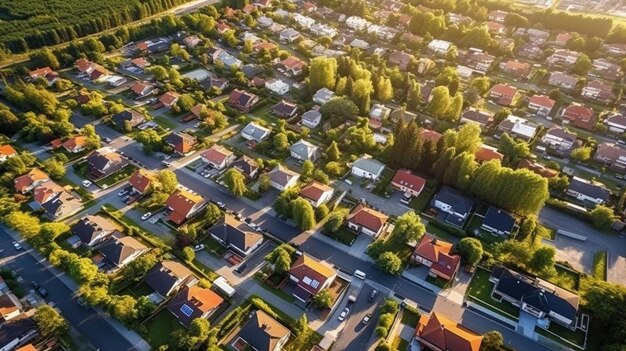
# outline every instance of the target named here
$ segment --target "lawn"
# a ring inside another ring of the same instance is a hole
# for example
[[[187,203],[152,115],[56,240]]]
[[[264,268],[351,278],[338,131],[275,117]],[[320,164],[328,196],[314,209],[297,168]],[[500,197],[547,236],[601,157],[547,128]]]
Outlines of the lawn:
[[[429,222],[426,226],[426,232],[427,232],[436,236],[444,240],[445,241],[455,243],[459,240],[459,238],[449,233],[443,229],[437,226],[433,225]]]
[[[578,273],[563,267],[559,265],[555,265],[556,272],[556,276],[548,280],[558,286],[571,291],[579,291],[580,277]]]
[[[205,250],[209,253],[215,256],[220,257],[226,253],[227,249],[227,248],[222,245],[210,236],[207,236],[202,242],[205,246]]]
[[[408,325],[412,327],[417,326],[420,317],[419,313],[418,313],[412,309],[406,308],[404,308],[402,316],[401,323],[404,324]]]
[[[96,182],[99,186],[105,189],[119,182],[123,181],[127,179],[136,171],[137,167],[131,164],[129,164],[120,170],[108,176],[97,181]]]
[[[412,198],[409,203],[409,207],[410,207],[418,212],[423,212],[428,206],[434,194],[434,189],[430,189],[425,187],[419,195],[419,196]]]
[[[510,318],[517,319],[519,315],[519,308],[512,305],[507,302],[499,302],[491,297],[491,293],[493,289],[493,285],[489,280],[490,272],[482,268],[478,268],[475,273],[467,289],[468,296],[481,305],[492,310],[493,310]]]
[[[446,288],[450,283],[450,282],[445,280],[438,277],[434,277],[430,275],[429,275],[426,277],[426,281],[442,289]]]
[[[288,302],[292,304],[295,300],[295,297],[279,288],[277,288],[264,281],[259,277],[255,275],[255,279],[260,283],[259,286],[268,291]]]
[[[580,330],[573,331],[558,324],[554,322],[550,322],[549,332],[541,328],[535,328],[538,333],[560,342],[562,341],[554,336],[556,335],[576,345],[583,346],[585,342],[585,333]]]
[[[146,341],[155,349],[159,348],[159,346],[167,344],[170,338],[172,332],[179,324],[178,320],[166,309],[164,309],[151,319],[146,326],[147,330],[146,336],[147,336]]]
[[[351,230],[345,226],[341,226],[335,233],[329,234],[323,233],[330,237],[346,245],[351,246],[356,239],[358,235]]]
[[[137,298],[142,296],[146,296],[151,294],[155,291],[150,287],[146,283],[142,281],[134,285],[130,286],[123,290],[120,294],[123,295],[125,294],[133,296]]]
[[[595,254],[593,264],[593,270],[592,274],[594,278],[601,280],[606,280],[607,262],[607,251],[600,251]]]

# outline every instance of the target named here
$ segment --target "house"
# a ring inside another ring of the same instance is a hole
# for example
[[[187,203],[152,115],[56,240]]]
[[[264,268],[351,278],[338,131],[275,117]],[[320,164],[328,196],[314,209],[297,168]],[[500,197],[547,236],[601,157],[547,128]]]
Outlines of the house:
[[[505,211],[495,207],[491,206],[488,210],[481,224],[481,228],[493,234],[504,236],[509,236],[513,230],[515,224],[515,220],[513,216]]]
[[[317,110],[311,109],[313,110],[306,111],[301,117],[301,121],[302,125],[311,129],[318,127],[321,122],[322,118],[322,114]]]
[[[291,56],[281,61],[280,65],[282,69],[284,69],[286,75],[291,76],[298,76],[304,73],[304,69],[307,63],[294,56]]]
[[[324,262],[318,260],[303,252],[293,264],[289,271],[290,280],[297,285],[293,292],[293,296],[305,303],[309,301],[311,297],[330,286],[338,274],[333,267]]]
[[[509,115],[506,119],[501,122],[497,129],[500,135],[503,133],[508,133],[510,136],[528,141],[532,139],[535,135],[538,129],[538,125],[530,122],[527,120],[513,115]]]
[[[618,144],[614,143],[607,142],[603,142],[598,145],[594,158],[597,161],[607,165],[612,169],[622,172],[626,172],[626,148]]]
[[[303,139],[302,139],[290,146],[289,149],[291,153],[291,157],[301,161],[305,161],[307,160],[312,161],[316,161],[321,155],[320,149],[315,145]]]
[[[385,169],[385,165],[378,161],[372,158],[368,155],[364,155],[364,156],[356,160],[353,164],[351,170],[351,174],[358,177],[370,179],[376,181],[381,176],[384,169]]]
[[[116,226],[104,217],[97,215],[88,215],[80,220],[70,228],[71,234],[78,236],[83,244],[89,247],[92,247],[108,238],[116,230]]]
[[[243,138],[250,141],[260,142],[264,140],[271,134],[270,130],[259,125],[253,122],[251,122],[243,128],[240,133]]]
[[[250,318],[240,330],[231,347],[236,350],[244,350],[249,349],[257,351],[281,351],[291,335],[290,330],[281,324],[262,310],[257,310],[252,312]]]
[[[618,43],[613,43],[611,44],[605,44],[604,46],[604,50],[608,53],[613,55],[617,55],[621,56],[626,54],[626,44]]]
[[[502,34],[505,32],[506,28],[503,24],[495,22],[486,22],[485,25],[487,27],[488,31],[494,34]]]
[[[32,192],[33,193],[34,205],[39,210],[43,204],[57,197],[60,193],[64,191],[64,188],[52,181],[48,181],[34,188]]]
[[[369,117],[376,120],[381,121],[385,120],[390,114],[391,113],[391,109],[383,105],[379,104],[373,104],[370,111]]]
[[[194,48],[202,42],[202,41],[198,36],[194,35],[192,35],[185,37],[183,40],[184,45],[189,48],[193,49]]]
[[[310,32],[315,35],[319,37],[328,37],[333,38],[338,34],[337,29],[334,28],[328,25],[321,23],[314,23],[309,29]]]
[[[395,66],[399,68],[400,70],[405,71],[407,70],[409,63],[414,57],[410,54],[407,53],[403,51],[399,51],[395,50],[389,55],[388,60],[388,62],[390,66]]]
[[[9,158],[13,156],[17,155],[17,152],[10,144],[0,145],[0,163],[1,163],[5,161]]]
[[[295,116],[298,110],[298,104],[284,100],[280,101],[271,108],[271,113],[280,118],[288,119]]]
[[[479,110],[475,108],[470,107],[462,113],[461,118],[461,123],[474,123],[478,124],[482,128],[484,128],[491,124],[493,120],[493,114],[489,112]]]
[[[301,38],[303,36],[298,31],[292,28],[286,28],[280,32],[279,37],[280,41],[287,42],[291,43]]]
[[[164,298],[169,296],[184,286],[191,286],[198,282],[198,280],[193,274],[193,272],[180,262],[168,260],[166,261],[161,261],[149,270],[144,279],[144,282],[153,289],[153,290]]]
[[[538,278],[529,277],[509,269],[502,266],[497,266],[492,271],[489,279],[494,285],[492,293],[493,298],[500,301],[506,301],[518,307],[523,311],[539,319],[548,319],[572,330],[575,330],[580,300],[579,296],[548,282]]]
[[[159,97],[159,102],[165,106],[166,108],[170,108],[177,103],[178,99],[179,99],[180,95],[179,93],[170,91],[165,93]]]
[[[210,228],[207,231],[211,237],[218,241],[222,245],[242,257],[246,257],[262,244],[263,240],[263,235],[253,230],[247,225],[238,220],[231,215],[227,214]]]
[[[452,43],[451,43],[447,41],[437,39],[433,39],[428,45],[428,49],[437,54],[446,54],[451,47],[452,47]]]
[[[197,285],[183,287],[181,291],[173,297],[166,307],[179,321],[183,325],[188,328],[193,320],[199,318],[206,319],[214,313],[224,301],[221,297],[211,290],[206,288],[202,288]]]
[[[440,139],[442,136],[442,134],[430,129],[422,129],[420,132],[420,138],[424,140],[425,141],[429,141],[433,143],[437,143]]]
[[[255,6],[260,7],[267,7],[271,6],[272,2],[272,0],[254,0],[256,1],[252,4]]]
[[[112,123],[119,128],[124,128],[128,124],[132,128],[133,128],[141,124],[145,121],[145,116],[141,113],[133,109],[126,109],[126,110],[116,114],[111,117]]]
[[[216,169],[221,170],[229,166],[234,162],[236,158],[235,154],[231,151],[222,146],[216,144],[200,155],[203,162],[208,163],[212,168]]]
[[[151,64],[146,58],[142,57],[138,57],[130,60],[122,64],[128,69],[130,68],[134,68],[136,70],[142,71],[146,68],[150,66]]]
[[[320,183],[316,181],[312,181],[303,187],[300,192],[300,196],[309,201],[313,207],[317,208],[322,204],[326,203],[332,198],[334,190],[333,188],[327,185]]]
[[[479,351],[482,341],[482,336],[451,320],[439,313],[433,312],[430,316],[426,315],[421,315],[416,329],[415,339],[421,344],[433,351]]]
[[[569,50],[557,50],[546,59],[545,63],[550,66],[560,66],[569,67],[573,66],[580,57],[581,53]]]
[[[114,149],[105,147],[94,151],[85,158],[88,165],[88,175],[90,178],[95,180],[103,178],[112,174],[120,170],[129,163],[118,153]]]
[[[504,106],[510,106],[514,105],[519,95],[517,88],[509,85],[503,84],[497,84],[489,91],[489,97],[496,100],[497,103]]]
[[[496,160],[503,161],[504,157],[503,153],[498,152],[496,147],[493,147],[485,144],[481,144],[480,148],[475,152],[475,160],[480,163],[487,162],[492,160]]]
[[[388,216],[373,209],[366,207],[360,204],[355,207],[347,218],[347,227],[359,233],[362,233],[375,238],[382,233],[385,226],[388,220]]]
[[[493,10],[495,11],[491,11],[488,15],[488,19],[491,21],[494,21],[500,23],[504,23],[506,16],[510,13],[505,11],[499,10]]]
[[[79,73],[78,77],[84,77],[88,79],[93,83],[99,83],[104,81],[110,77],[110,72],[105,68],[98,64],[92,62],[83,58],[82,58],[75,61],[74,67],[78,69]]]
[[[474,206],[474,202],[462,195],[459,191],[444,185],[431,201],[430,206],[435,209],[441,211],[441,212],[437,214],[437,218],[445,222],[461,227],[469,216]]]
[[[107,263],[114,267],[120,268],[131,262],[149,249],[131,236],[125,236],[118,232],[114,232],[108,239],[104,241],[98,249],[100,253],[105,259]]]
[[[300,178],[299,174],[288,169],[279,164],[273,170],[268,173],[270,179],[270,183],[272,187],[280,191],[282,191],[288,188],[295,186]]]
[[[391,182],[393,188],[402,192],[406,195],[415,197],[419,196],[419,195],[424,188],[426,184],[426,180],[418,176],[413,174],[410,170],[397,170]]]
[[[4,321],[8,321],[20,316],[23,307],[18,298],[12,293],[8,293],[0,295],[0,320]]]
[[[563,109],[560,116],[564,124],[570,124],[575,127],[591,131],[595,126],[597,122],[597,117],[594,113],[592,109],[576,103],[571,103],[570,105]]]
[[[307,16],[298,13],[294,13],[292,17],[293,20],[300,25],[301,28],[309,29],[312,25],[316,23],[317,22],[313,19]]]
[[[616,99],[615,95],[612,91],[612,87],[606,83],[600,80],[590,80],[582,89],[581,96],[594,101],[606,104],[612,103]]]
[[[559,171],[548,168],[542,164],[528,160],[529,159],[523,159],[517,164],[517,169],[527,169],[537,174],[546,178],[550,178],[558,176]]]
[[[14,183],[15,189],[19,192],[23,194],[28,192],[32,190],[42,184],[50,180],[49,176],[38,168],[33,168],[27,173],[14,179]]]
[[[187,155],[193,148],[197,143],[197,139],[193,136],[187,133],[183,132],[173,132],[168,135],[164,140],[164,142],[173,148],[175,153],[182,156]]]
[[[519,28],[513,33],[517,36],[526,36],[532,44],[536,45],[540,45],[544,43],[547,39],[549,35],[549,32],[532,28]]]
[[[626,132],[626,115],[615,113],[605,118],[604,122],[608,127],[609,132],[618,134],[622,134]]]
[[[490,69],[495,59],[494,55],[490,55],[477,49],[471,49],[467,51],[463,51],[459,53],[459,62],[470,68],[472,72],[477,71],[481,73],[484,73]]]
[[[257,22],[259,26],[263,28],[267,28],[273,25],[274,23],[273,19],[270,18],[265,16],[261,16],[257,18]]]
[[[218,48],[210,51],[210,55],[214,63],[221,63],[225,67],[229,69],[234,69],[239,68],[243,65],[242,61],[233,56],[225,50]]]
[[[603,58],[599,58],[592,61],[592,69],[589,75],[598,77],[612,81],[619,81],[623,76],[623,72],[620,66],[610,61]]]
[[[87,147],[87,142],[88,140],[86,136],[84,136],[78,135],[80,136],[71,137],[65,141],[62,145],[65,150],[70,153],[78,153],[84,151]]]
[[[234,89],[229,95],[228,101],[231,106],[236,109],[243,112],[248,112],[252,106],[259,102],[259,98],[257,95],[244,91],[238,89]]]
[[[217,24],[216,22],[215,27],[218,32],[218,33],[223,34],[228,31],[232,29],[229,25],[222,21],[217,21]]]
[[[335,96],[335,92],[332,91],[325,87],[320,89],[315,93],[313,97],[313,101],[321,105],[325,104],[329,101]]]
[[[526,78],[530,75],[531,67],[529,63],[517,61],[518,60],[508,59],[510,60],[500,62],[499,67],[502,71],[513,75],[519,78]]]
[[[598,204],[601,204],[609,202],[611,194],[609,190],[601,183],[593,183],[584,179],[576,177],[573,177],[570,181],[570,185],[566,191],[566,194],[575,198],[580,201],[587,202],[587,201]]]
[[[27,342],[38,336],[38,326],[36,321],[32,317],[36,309],[31,309],[31,310],[7,321],[0,322],[0,350],[5,351],[15,350],[15,348],[22,344]]]
[[[556,71],[558,72],[552,72],[548,80],[548,84],[561,88],[570,90],[574,89],[576,85],[578,80],[575,76],[569,75],[565,73]]]
[[[426,232],[416,245],[411,257],[413,262],[424,265],[429,268],[429,276],[438,277],[449,282],[456,274],[461,262],[461,256],[452,254],[453,244],[444,241]]]
[[[248,180],[255,178],[257,174],[259,169],[259,165],[256,161],[249,157],[244,155],[238,159],[233,162],[231,167],[236,169],[243,174],[246,178]]]
[[[542,138],[541,143],[552,149],[558,153],[562,155],[568,156],[573,149],[578,145],[577,140],[577,134],[560,127],[557,126],[550,128]]]
[[[146,171],[141,168],[133,173],[129,179],[129,184],[132,188],[134,192],[137,192],[141,194],[146,194],[150,187],[152,180],[150,174]]]
[[[45,67],[30,71],[28,74],[30,79],[32,80],[43,79],[45,80],[48,86],[52,86],[57,80],[59,78],[59,74],[58,73],[53,71],[51,68],[46,66],[47,67]]]
[[[517,51],[517,57],[524,58],[532,60],[537,60],[541,58],[544,52],[542,48],[530,43],[526,43],[520,45]]]
[[[155,87],[152,83],[146,82],[136,81],[136,82],[132,84],[130,88],[136,95],[137,99],[145,97],[152,94],[158,90]]]
[[[536,115],[542,117],[547,117],[550,113],[555,105],[555,101],[544,95],[533,95],[529,100],[528,109]]]
[[[266,88],[279,95],[283,95],[287,93],[289,90],[289,85],[279,79],[273,78],[265,81],[265,88]]]
[[[200,211],[204,207],[206,203],[202,196],[187,190],[177,189],[168,198],[165,203],[165,204],[170,212],[168,216],[168,220],[178,225],[180,225]]]
[[[358,31],[362,31],[366,29],[370,24],[368,21],[360,17],[356,16],[351,16],[346,19],[345,24],[350,28]]]

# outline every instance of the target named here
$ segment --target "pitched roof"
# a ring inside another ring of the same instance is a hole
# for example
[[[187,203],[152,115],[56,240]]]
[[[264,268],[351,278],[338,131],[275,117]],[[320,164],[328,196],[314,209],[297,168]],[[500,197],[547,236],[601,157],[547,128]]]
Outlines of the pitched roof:
[[[244,155],[238,159],[233,162],[231,166],[239,170],[245,175],[248,177],[252,176],[252,175],[255,171],[259,169],[259,164],[253,159],[249,157]]]
[[[263,236],[259,233],[250,230],[248,226],[243,223],[232,216],[227,214],[212,227],[208,229],[208,232],[214,235],[227,245],[231,245],[243,252],[247,252],[252,247],[256,245],[259,241],[263,240]]]
[[[90,166],[100,171],[103,171],[106,165],[110,162],[115,163],[119,163],[123,162],[121,155],[107,148],[103,148],[94,151],[87,156],[87,161]]]
[[[216,308],[223,303],[224,300],[221,297],[211,290],[194,285],[190,287],[184,287],[170,302],[167,307],[187,328],[195,318],[199,318],[204,314]]]
[[[428,140],[435,143],[439,141],[439,140],[442,136],[442,134],[430,129],[421,129],[420,133],[420,137],[425,140]]]
[[[160,102],[165,105],[170,106],[176,102],[180,96],[180,94],[176,92],[173,92],[169,91],[160,96],[159,99]]]
[[[71,150],[82,147],[86,144],[87,140],[86,136],[79,135],[79,136],[72,137],[68,139],[62,144],[65,149]]]
[[[373,209],[366,207],[362,204],[358,204],[354,209],[347,218],[348,221],[360,226],[362,226],[370,230],[377,232],[384,226],[388,219],[388,216],[381,213]]]
[[[49,176],[38,168],[33,168],[27,173],[14,179],[14,183],[15,187],[18,191],[22,191],[33,184],[35,182],[49,179]]]
[[[417,335],[423,340],[433,345],[442,350],[465,351],[479,351],[482,340],[482,336],[468,329],[457,323],[450,320],[439,313],[434,312],[429,316],[423,314],[420,318],[417,329]]]
[[[0,295],[0,317],[4,317],[15,312],[20,310],[19,302],[15,300],[12,294],[2,294],[4,295]]]
[[[258,309],[257,311],[253,312],[251,317],[237,334],[256,350],[261,351],[273,351],[281,339],[290,334],[290,330],[281,324],[266,313]]]
[[[151,183],[151,178],[148,172],[144,169],[140,168],[133,173],[129,179],[129,184],[134,187],[138,191],[143,193],[147,190]]]
[[[202,157],[216,164],[220,164],[224,162],[227,158],[233,155],[233,152],[229,150],[222,146],[215,144],[209,149],[203,153],[202,152]]]
[[[96,215],[90,215],[83,218],[71,227],[72,234],[77,235],[83,243],[89,243],[98,235],[103,232],[111,233],[116,230],[115,225],[102,216]]]
[[[432,202],[438,201],[447,204],[451,206],[454,212],[463,214],[464,213],[466,214],[470,212],[475,202],[464,196],[458,191],[448,186],[443,186],[433,199]]]
[[[494,93],[502,96],[511,98],[515,96],[517,94],[518,90],[514,87],[509,85],[501,84],[496,84],[491,90],[492,95]]]
[[[76,198],[67,191],[59,191],[53,198],[42,204],[42,207],[45,211],[48,217],[56,218],[63,217],[72,213],[73,213],[82,207],[82,203]]]
[[[298,105],[288,101],[282,100],[276,104],[272,107],[272,112],[277,115],[280,116],[290,116],[296,112],[298,108]]]
[[[173,132],[168,135],[165,139],[166,143],[173,145],[175,151],[179,153],[184,154],[188,153],[197,143],[197,139],[193,136],[189,134],[182,132]]]
[[[124,126],[125,121],[129,121],[132,128],[142,123],[145,119],[145,116],[140,112],[133,109],[126,109],[126,110],[116,114],[112,116],[112,120],[116,126]]]
[[[482,111],[474,108],[470,108],[465,111],[462,114],[461,118],[476,122],[485,125],[489,124],[492,120],[493,116],[493,114],[486,111]]]
[[[145,250],[148,248],[132,237],[123,235],[119,232],[115,232],[112,237],[106,240],[99,248],[100,253],[115,265],[120,265],[129,257],[135,254],[136,252]]]
[[[297,258],[297,259],[292,265],[289,271],[290,275],[299,278],[298,286],[304,289],[311,294],[317,294],[322,288],[328,279],[330,279],[336,275],[335,269],[326,263],[318,260],[304,253]]]
[[[290,151],[297,154],[301,158],[306,160],[308,159],[315,158],[319,152],[319,148],[315,145],[303,139],[302,139],[289,147]]]
[[[166,206],[168,206],[172,211],[169,216],[168,219],[177,224],[181,224],[187,217],[193,208],[195,206],[200,203],[204,201],[200,195],[183,190],[177,189],[170,195],[166,201]]]
[[[555,104],[555,101],[546,96],[542,95],[535,95],[529,98],[529,103],[545,107],[551,109],[552,109]]]
[[[434,263],[429,267],[434,270],[442,273],[449,277],[453,276],[460,261],[460,256],[451,254],[453,244],[444,241],[430,234],[426,233],[422,237],[414,249],[414,254],[418,255]]]
[[[610,198],[610,191],[603,185],[593,184],[590,182],[583,179],[577,177],[573,177],[570,182],[570,187],[569,185],[568,191],[573,191],[582,194],[586,195],[592,198],[601,199],[606,203]]]
[[[321,198],[323,194],[329,191],[333,191],[333,188],[327,185],[320,183],[316,181],[312,181],[302,188],[299,194],[304,197],[311,200],[316,202]]]
[[[48,181],[33,189],[33,197],[35,201],[41,205],[52,199],[61,192],[65,191],[61,186],[52,181]]]
[[[279,164],[273,170],[268,173],[268,175],[271,181],[276,183],[282,186],[286,186],[293,178],[298,178],[301,176],[296,172],[292,171]]]
[[[182,283],[187,279],[193,276],[193,272],[180,262],[168,260],[160,262],[153,267],[146,275],[144,279],[145,283],[162,296],[167,296],[177,285]]]
[[[395,186],[403,186],[414,191],[418,192],[422,190],[426,183],[426,180],[418,176],[413,174],[412,172],[408,170],[403,169],[397,171],[392,179],[391,184]]]
[[[497,151],[497,149],[488,145],[484,144],[482,144],[480,148],[476,151],[475,155],[476,161],[481,162],[486,162],[494,159],[502,161],[504,157],[504,155]]]
[[[306,64],[305,62],[298,58],[294,56],[290,56],[281,62],[282,65],[286,68],[292,70],[298,69],[302,69]]]
[[[17,154],[17,152],[11,145],[7,144],[0,146],[0,156],[12,156],[16,154]]]
[[[366,156],[360,158],[356,160],[353,164],[353,166],[366,171],[372,174],[378,174],[385,168],[384,164],[374,159],[373,159],[366,155]]]
[[[483,220],[483,224],[501,231],[510,233],[512,231],[515,224],[515,220],[513,216],[505,211],[498,208],[492,206],[488,210]]]

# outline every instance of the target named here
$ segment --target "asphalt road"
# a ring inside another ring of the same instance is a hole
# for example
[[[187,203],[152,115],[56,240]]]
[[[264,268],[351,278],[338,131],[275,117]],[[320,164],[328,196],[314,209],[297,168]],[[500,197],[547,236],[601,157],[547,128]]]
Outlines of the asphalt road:
[[[366,350],[370,339],[374,332],[378,320],[379,312],[378,314],[379,305],[383,298],[380,293],[373,302],[369,302],[368,298],[373,288],[372,286],[365,284],[357,300],[349,305],[350,312],[349,317],[339,339],[334,343],[333,350],[359,351]],[[362,320],[369,312],[372,316],[367,325],[363,324]]]
[[[25,280],[25,284],[30,284],[31,281],[36,281],[50,293],[46,301],[54,302],[54,306],[58,308],[67,321],[96,347],[103,351],[113,351],[136,350],[129,342],[91,308],[80,307],[75,301],[72,290],[62,283],[61,280],[25,251],[16,251],[11,244],[13,240],[4,230],[0,229],[0,266],[14,270]]]

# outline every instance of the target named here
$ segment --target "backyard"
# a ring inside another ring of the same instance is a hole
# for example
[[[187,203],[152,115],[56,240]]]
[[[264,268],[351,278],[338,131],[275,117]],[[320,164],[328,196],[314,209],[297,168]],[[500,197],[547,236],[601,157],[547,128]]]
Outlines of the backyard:
[[[512,319],[517,320],[519,313],[519,308],[514,306],[507,302],[500,302],[492,298],[491,295],[493,289],[493,285],[489,280],[491,272],[479,267],[476,271],[468,287],[468,296],[473,300],[479,304],[498,313],[503,314]]]
[[[133,165],[129,164],[124,167],[120,170],[112,174],[95,182],[101,187],[106,188],[127,179],[135,172],[137,168]]]
[[[174,328],[179,325],[178,321],[167,309],[163,309],[151,319],[150,319],[146,325],[147,332],[146,333],[146,340],[154,349],[158,349],[162,345],[166,345]]]
[[[338,230],[333,233],[328,233],[323,230],[322,233],[346,245],[351,246],[356,239],[358,235],[353,231],[349,229],[346,225],[342,225]]]

